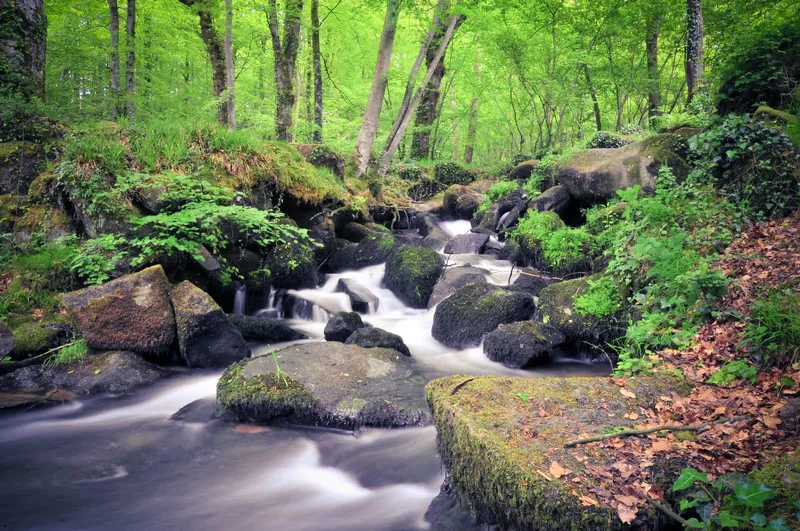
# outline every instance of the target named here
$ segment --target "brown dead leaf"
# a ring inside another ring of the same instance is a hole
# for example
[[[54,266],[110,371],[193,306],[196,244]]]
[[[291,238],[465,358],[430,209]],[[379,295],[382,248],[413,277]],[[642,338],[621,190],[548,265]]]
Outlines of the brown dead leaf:
[[[635,496],[618,494],[615,497],[616,500],[620,502],[620,504],[629,506],[630,507],[634,507],[639,504],[639,499]]]
[[[617,508],[617,512],[619,517],[622,522],[626,524],[633,522],[633,521],[638,513],[638,507],[631,507],[623,504],[619,504]]]
[[[652,450],[655,452],[664,452],[672,450],[672,446],[671,443],[665,440],[655,440],[652,445]]]
[[[630,398],[636,398],[636,395],[633,393],[624,388],[620,388],[620,393],[624,396]]]
[[[595,506],[595,507],[599,505],[599,502],[595,499],[588,496],[581,496],[579,499],[584,507]]]
[[[551,475],[557,479],[570,474],[572,470],[562,467],[557,461],[553,461],[550,466],[549,470]]]

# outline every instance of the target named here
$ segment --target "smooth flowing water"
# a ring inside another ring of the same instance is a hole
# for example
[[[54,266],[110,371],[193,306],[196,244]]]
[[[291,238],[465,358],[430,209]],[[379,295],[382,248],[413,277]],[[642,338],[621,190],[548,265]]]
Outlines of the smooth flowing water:
[[[326,430],[235,425],[212,419],[211,411],[219,372],[189,371],[128,397],[98,397],[45,410],[20,413],[0,419],[0,466],[3,491],[0,497],[0,529],[51,530],[142,530],[181,529],[204,530],[408,530],[429,528],[423,515],[440,488],[443,476],[435,449],[435,431],[432,427],[395,430],[368,430],[355,434]],[[431,337],[433,311],[408,308],[382,285],[384,265],[329,276],[319,289],[291,291],[290,296],[305,302],[304,320],[291,316],[285,322],[321,341],[326,318],[333,311],[351,309],[347,295],[335,291],[340,278],[354,279],[381,299],[374,312],[363,316],[364,321],[402,336],[426,378],[462,373],[533,377],[607,373],[609,368],[575,360],[561,360],[535,371],[512,370],[488,360],[480,347],[460,351],[445,347]],[[503,285],[513,279],[511,264],[477,255],[452,255],[450,265],[471,264],[489,271],[488,281]],[[453,235],[469,229],[456,222],[442,228]],[[254,356],[284,345],[253,345]],[[187,404],[194,410],[181,420],[170,418]],[[265,312],[277,313],[274,293]]]

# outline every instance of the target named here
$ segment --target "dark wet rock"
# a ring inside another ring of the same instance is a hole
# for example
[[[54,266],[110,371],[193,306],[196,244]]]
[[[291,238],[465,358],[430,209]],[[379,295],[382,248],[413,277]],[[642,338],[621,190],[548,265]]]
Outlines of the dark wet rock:
[[[408,246],[397,249],[388,259],[384,278],[385,285],[404,303],[414,308],[426,308],[434,287],[443,272],[444,265],[441,256],[431,249],[421,246]]]
[[[10,390],[0,390],[0,411],[7,410],[28,410],[71,401],[75,399],[75,394],[65,390],[52,389],[46,388],[19,388]],[[5,389],[5,387],[0,381],[0,389]]]
[[[376,327],[366,326],[355,331],[349,336],[345,342],[347,344],[354,344],[366,348],[388,348],[393,349],[406,356],[411,355],[401,336],[392,333]]]
[[[502,288],[484,283],[471,283],[461,288],[437,306],[434,316],[432,332],[433,337],[447,346],[461,349],[479,345],[484,335],[494,330],[501,324],[530,319],[535,309],[533,297],[523,293],[509,291]]]
[[[536,297],[538,297],[543,288],[558,281],[558,280],[548,276],[536,270],[530,269],[525,269],[520,271],[520,275],[508,289],[513,291],[524,292]]]
[[[353,334],[356,330],[369,326],[363,322],[359,314],[354,312],[339,312],[328,321],[324,329],[324,336],[326,341],[339,342],[345,342],[349,336]]]
[[[192,402],[184,406],[170,417],[170,420],[193,423],[206,423],[217,418],[217,411],[216,400],[213,398],[203,398]]]
[[[343,279],[339,280],[336,287],[336,291],[347,294],[350,300],[353,311],[366,314],[374,312],[379,307],[379,298],[368,289],[352,279]]]
[[[63,295],[63,301],[90,348],[100,350],[123,350],[147,354],[161,354],[167,352],[176,338],[176,325],[169,294],[169,283],[161,266],[153,266],[140,272],[124,276],[106,283]]]
[[[351,429],[356,429],[362,426],[397,427],[426,424],[430,419],[420,393],[425,381],[413,372],[411,358],[391,349],[362,347],[333,342],[296,345],[278,351],[275,356],[264,356],[234,364],[220,378],[217,388],[217,401],[221,414],[227,419],[264,423],[282,421],[299,424]],[[280,374],[276,374],[276,356],[279,361]]]
[[[599,274],[556,283],[542,289],[539,295],[539,307],[543,321],[559,330],[565,336],[568,341],[577,342],[586,341],[595,343],[611,339],[620,332],[620,325],[614,316],[601,319],[592,315],[581,315],[574,306],[574,299],[583,294],[589,289],[589,281],[599,279]]]
[[[549,360],[552,356],[553,348],[563,342],[565,338],[559,331],[548,325],[534,321],[522,321],[513,323],[501,325],[495,330],[487,335],[484,341],[484,351],[488,358],[511,368],[521,368],[529,364]]]
[[[279,320],[259,317],[240,315],[228,315],[228,319],[239,331],[244,339],[249,340],[254,340],[266,342],[281,342],[307,339],[308,336],[289,327]]]
[[[313,252],[309,246],[298,242],[290,241],[275,246],[264,256],[264,265],[270,272],[271,285],[277,288],[293,289],[314,288],[319,283],[317,267]]]
[[[331,271],[336,272],[357,269],[379,264],[385,261],[395,247],[395,240],[392,234],[387,230],[372,233],[364,238],[357,244],[352,244],[341,247],[331,256],[326,264]]]
[[[471,219],[474,215],[484,196],[466,186],[460,185],[452,185],[446,190],[443,200],[443,208],[444,212],[456,219],[462,219],[467,220]]]
[[[231,322],[222,310],[210,296],[189,282],[184,281],[172,290],[171,294],[177,326],[178,339],[181,356],[189,367],[208,368],[225,367],[250,355],[250,350],[240,332]]]
[[[487,270],[471,266],[460,266],[446,269],[444,273],[435,286],[428,303],[428,308],[431,308],[451,295],[460,288],[470,283],[475,283],[486,282],[486,277],[489,273]]]
[[[685,160],[686,140],[682,137],[672,134],[660,134],[620,148],[610,149],[590,149],[577,154],[563,165],[557,173],[557,180],[583,205],[589,205],[605,202],[616,197],[616,191],[639,185],[643,193],[653,193],[655,189],[655,177],[661,164],[668,165],[679,179],[688,173],[688,165]]]
[[[534,199],[529,202],[529,208],[538,211],[550,211],[554,212],[564,219],[570,216],[572,212],[574,200],[565,186],[558,185],[550,188]]]
[[[430,504],[425,513],[425,521],[429,523],[431,531],[482,531],[482,527],[477,521],[468,507],[464,507],[457,499],[450,484],[448,480],[442,486],[439,493]]]
[[[483,252],[485,246],[489,239],[489,235],[485,234],[469,233],[454,236],[448,241],[444,249],[444,254],[479,254]]]
[[[139,386],[152,383],[169,373],[145,360],[141,356],[131,352],[113,351],[97,355],[87,354],[85,358],[74,363],[54,366],[35,365],[22,368],[0,378],[0,388],[14,392],[21,390],[34,388],[56,390],[65,390],[75,394],[82,395],[105,393],[126,393]]]
[[[539,166],[539,160],[532,159],[520,163],[512,169],[508,176],[508,180],[527,180],[535,169]]]
[[[393,230],[404,230],[412,228],[416,226],[419,213],[416,208],[400,208],[393,206],[373,204],[369,208],[370,215],[376,223],[384,227]]]
[[[354,222],[351,222],[346,224],[342,232],[342,237],[350,242],[357,243],[375,232],[362,224]]]
[[[14,347],[14,340],[11,332],[4,322],[0,321],[0,359],[2,359],[9,355],[13,351]]]
[[[452,237],[439,227],[434,227],[425,237],[422,242],[422,245],[433,250],[438,251],[442,249],[450,239]]]
[[[783,429],[791,433],[800,433],[800,398],[793,398],[788,400],[785,406],[781,410],[779,415],[783,423]]]

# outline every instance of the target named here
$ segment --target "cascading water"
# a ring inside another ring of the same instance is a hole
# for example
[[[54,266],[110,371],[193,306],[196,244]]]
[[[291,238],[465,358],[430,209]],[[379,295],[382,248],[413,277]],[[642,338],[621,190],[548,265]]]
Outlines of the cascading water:
[[[246,289],[246,285],[242,283],[237,286],[234,299],[233,312],[236,315],[244,315],[246,307],[246,298],[247,294]]]

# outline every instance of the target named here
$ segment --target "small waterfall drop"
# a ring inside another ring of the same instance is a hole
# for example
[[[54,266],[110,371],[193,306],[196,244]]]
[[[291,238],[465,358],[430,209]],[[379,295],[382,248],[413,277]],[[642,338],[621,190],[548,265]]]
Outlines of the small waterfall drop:
[[[246,299],[246,285],[242,283],[237,286],[234,300],[233,311],[235,315],[245,315]]]

